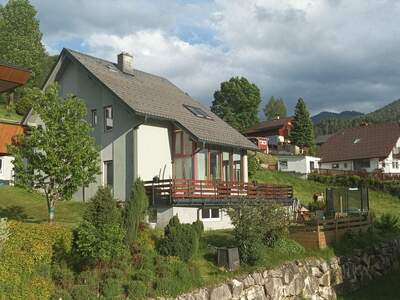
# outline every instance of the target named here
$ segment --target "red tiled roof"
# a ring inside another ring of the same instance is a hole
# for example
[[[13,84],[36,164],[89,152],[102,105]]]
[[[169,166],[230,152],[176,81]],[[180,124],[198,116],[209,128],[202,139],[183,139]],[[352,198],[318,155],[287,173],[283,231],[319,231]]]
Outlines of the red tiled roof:
[[[332,162],[359,159],[374,158],[386,158],[392,150],[400,136],[400,125],[397,123],[384,123],[386,124],[371,125],[345,129],[332,136],[321,146],[320,151],[321,162]]]
[[[252,133],[279,128],[280,128],[293,121],[293,117],[285,117],[287,118],[282,118],[270,120],[265,121],[261,122],[247,130],[246,133]]]
[[[0,123],[0,154],[8,154],[7,148],[7,144],[8,145],[12,144],[13,137],[24,134],[25,128],[24,126],[17,124],[4,123]]]

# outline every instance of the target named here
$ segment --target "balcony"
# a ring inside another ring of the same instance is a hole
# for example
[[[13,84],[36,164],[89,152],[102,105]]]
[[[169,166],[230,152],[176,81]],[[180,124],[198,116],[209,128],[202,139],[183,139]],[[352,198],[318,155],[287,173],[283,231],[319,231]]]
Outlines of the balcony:
[[[217,181],[182,179],[166,179],[168,180],[148,181],[144,182],[146,192],[150,200],[151,206],[192,206],[196,207],[209,206],[225,206],[238,205],[242,200],[265,201],[287,205],[291,205],[293,201],[293,190],[291,186],[285,185],[258,184]]]

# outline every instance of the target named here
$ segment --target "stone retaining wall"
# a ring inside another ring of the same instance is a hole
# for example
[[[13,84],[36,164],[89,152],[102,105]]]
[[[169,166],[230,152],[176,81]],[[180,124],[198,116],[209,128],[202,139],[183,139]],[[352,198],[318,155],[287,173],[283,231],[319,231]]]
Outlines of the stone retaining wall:
[[[277,268],[260,272],[255,272],[244,277],[233,279],[226,283],[211,287],[204,288],[173,298],[157,298],[161,300],[231,300],[235,299],[244,300],[307,299],[336,299],[337,294],[358,289],[363,282],[385,274],[399,267],[400,253],[400,240],[394,240],[360,251],[356,251],[352,257],[335,257],[327,261],[322,259],[310,258],[287,263]]]

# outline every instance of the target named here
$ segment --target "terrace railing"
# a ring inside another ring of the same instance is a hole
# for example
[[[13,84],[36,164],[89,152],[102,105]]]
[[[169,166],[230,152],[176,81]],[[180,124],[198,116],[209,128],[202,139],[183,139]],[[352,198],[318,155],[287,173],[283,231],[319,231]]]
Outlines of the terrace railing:
[[[153,205],[169,205],[173,204],[178,205],[222,205],[247,199],[250,200],[280,202],[278,203],[290,202],[293,198],[293,190],[291,186],[285,185],[259,184],[218,181],[202,180],[180,179],[167,179],[169,180],[148,181],[144,182],[147,194]]]

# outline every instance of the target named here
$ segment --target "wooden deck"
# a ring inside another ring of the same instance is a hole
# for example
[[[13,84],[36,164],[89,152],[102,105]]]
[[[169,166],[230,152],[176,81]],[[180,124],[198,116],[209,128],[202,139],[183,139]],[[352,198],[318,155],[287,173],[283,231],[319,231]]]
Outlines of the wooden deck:
[[[237,203],[245,199],[249,199],[257,201],[268,201],[291,205],[293,197],[293,190],[291,186],[285,185],[256,184],[250,183],[242,183],[218,181],[179,179],[167,179],[169,180],[149,181],[144,182],[145,188],[152,205],[168,205],[197,206],[223,206]]]
[[[291,229],[290,236],[291,239],[295,240],[306,248],[316,248],[323,249],[335,242],[341,239],[346,232],[351,231],[357,232],[366,230],[372,225],[372,221],[370,216],[360,216],[356,217],[347,217],[335,219],[321,220],[314,225],[306,225]]]

